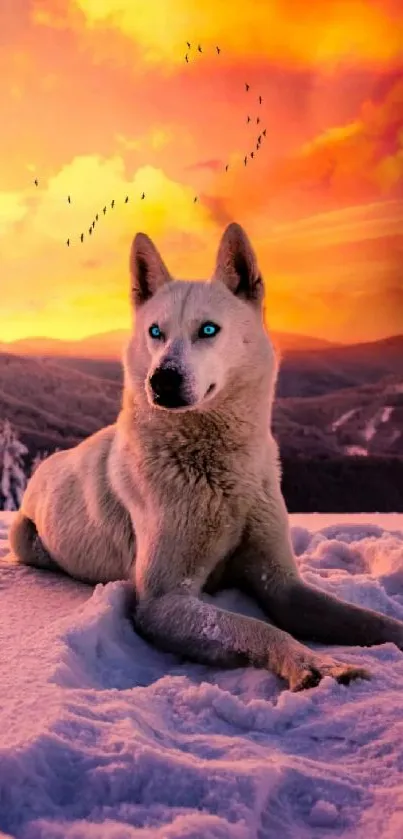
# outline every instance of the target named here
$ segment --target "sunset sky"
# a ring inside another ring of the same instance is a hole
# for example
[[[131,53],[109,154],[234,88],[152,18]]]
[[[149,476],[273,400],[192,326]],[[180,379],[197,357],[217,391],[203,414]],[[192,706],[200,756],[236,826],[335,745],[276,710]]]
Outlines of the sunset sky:
[[[13,0],[0,7],[0,342],[33,335],[73,339],[129,326],[128,253],[131,239],[139,229],[153,237],[173,275],[190,280],[211,277],[217,245],[226,223],[235,220],[243,224],[257,252],[266,284],[268,319],[272,329],[346,341],[369,340],[403,332],[403,5],[401,0],[202,0]],[[97,212],[100,217],[91,236],[87,232]],[[265,128],[267,134],[256,151],[257,135]],[[253,151],[256,155],[244,166],[243,157]]]

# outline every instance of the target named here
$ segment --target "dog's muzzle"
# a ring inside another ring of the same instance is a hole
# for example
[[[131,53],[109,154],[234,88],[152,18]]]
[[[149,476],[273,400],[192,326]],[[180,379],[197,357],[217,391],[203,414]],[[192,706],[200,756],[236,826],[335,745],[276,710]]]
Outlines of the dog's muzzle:
[[[186,398],[185,389],[185,381],[181,372],[176,368],[168,366],[157,368],[149,379],[153,400],[155,404],[168,409],[173,409],[187,406],[190,401]]]

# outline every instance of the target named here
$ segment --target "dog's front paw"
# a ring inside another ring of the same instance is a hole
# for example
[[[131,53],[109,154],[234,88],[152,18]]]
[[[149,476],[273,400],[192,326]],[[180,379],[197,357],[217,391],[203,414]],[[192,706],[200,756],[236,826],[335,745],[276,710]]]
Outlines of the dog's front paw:
[[[289,687],[294,692],[299,691],[317,686],[324,676],[330,676],[338,682],[342,684],[348,684],[353,680],[359,678],[369,680],[371,677],[369,671],[364,668],[339,663],[331,659],[327,659],[313,658],[312,660],[302,661],[293,669],[289,676]]]

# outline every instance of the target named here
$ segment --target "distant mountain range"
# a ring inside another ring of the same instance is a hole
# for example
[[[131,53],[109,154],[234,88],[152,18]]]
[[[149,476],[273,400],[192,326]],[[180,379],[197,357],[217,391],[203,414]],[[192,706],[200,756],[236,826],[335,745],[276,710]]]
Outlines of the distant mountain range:
[[[298,351],[289,350],[282,353],[283,357],[277,390],[277,395],[281,397],[322,395],[335,390],[359,386],[368,383],[374,383],[391,374],[403,377],[403,334],[376,341],[356,344],[324,347],[319,351],[310,350]]]
[[[285,348],[280,349],[281,362],[277,388],[277,397],[282,398],[300,396],[308,397],[319,396],[338,390],[357,387],[367,383],[374,383],[390,374],[403,376],[403,335],[365,344],[318,346],[315,350],[310,347],[305,349]],[[50,359],[58,365],[79,370],[84,373],[118,382],[122,382],[122,370],[120,361],[108,359],[60,356],[54,356]]]
[[[0,351],[32,356],[89,358],[91,359],[116,360],[120,359],[123,347],[130,334],[128,330],[121,329],[93,335],[77,341],[72,341],[41,337],[29,337],[6,343],[0,343]],[[315,350],[338,345],[318,338],[290,333],[278,332],[272,334],[273,341],[282,352],[290,350]]]
[[[0,417],[9,419],[31,451],[57,448],[67,448],[105,425],[114,421],[118,413],[122,389],[119,381],[108,380],[59,365],[47,359],[26,357],[0,352]],[[120,376],[120,368],[116,362],[117,371]]]
[[[333,345],[309,346],[305,349],[281,349],[282,358],[273,419],[274,429],[283,454],[291,457],[392,456],[403,459],[403,335],[381,341],[347,346]],[[15,345],[13,353],[0,351],[0,417],[9,418],[31,451],[69,447],[101,427],[114,421],[120,406],[122,383],[122,367],[117,360],[62,355],[58,357],[37,357],[16,354]]]
[[[273,428],[283,453],[291,457],[329,457],[352,456],[369,457],[374,456],[403,458],[403,378],[390,375],[377,382],[313,397],[291,397],[277,400],[273,416]]]

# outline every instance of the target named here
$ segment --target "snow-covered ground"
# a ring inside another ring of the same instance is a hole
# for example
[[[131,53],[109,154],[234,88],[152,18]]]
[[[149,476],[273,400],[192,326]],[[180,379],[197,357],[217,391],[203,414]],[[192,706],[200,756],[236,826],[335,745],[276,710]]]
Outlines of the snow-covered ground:
[[[7,527],[13,513],[0,515],[0,835],[31,839],[227,839],[327,839],[402,839],[403,833],[403,654],[391,643],[373,649],[335,648],[333,654],[371,668],[374,680],[344,687],[327,678],[314,690],[292,695],[273,674],[251,668],[224,672],[180,662],[173,656],[161,653],[136,636],[126,616],[128,584],[116,583],[92,589],[64,578],[16,566],[7,555]],[[327,516],[291,515],[294,545],[304,578],[343,597],[403,619],[403,516]],[[253,604],[232,591],[217,598],[222,605],[260,615]]]

